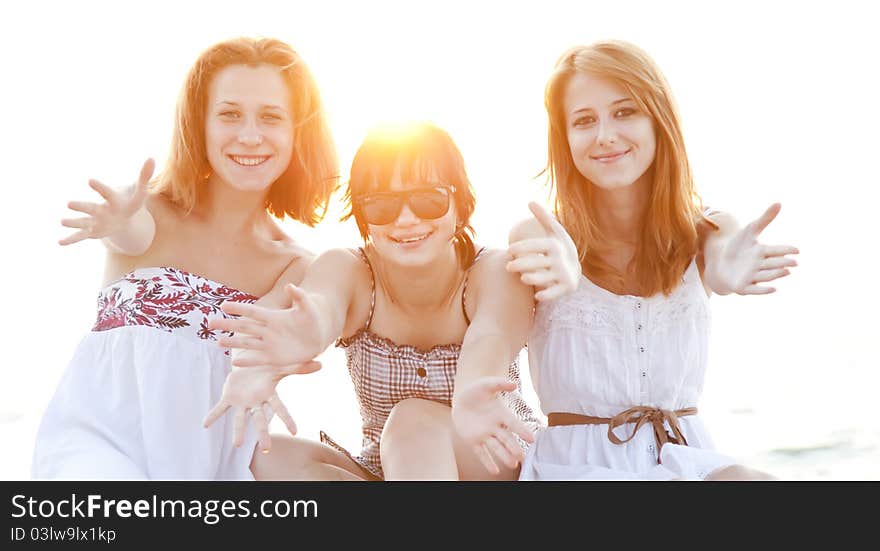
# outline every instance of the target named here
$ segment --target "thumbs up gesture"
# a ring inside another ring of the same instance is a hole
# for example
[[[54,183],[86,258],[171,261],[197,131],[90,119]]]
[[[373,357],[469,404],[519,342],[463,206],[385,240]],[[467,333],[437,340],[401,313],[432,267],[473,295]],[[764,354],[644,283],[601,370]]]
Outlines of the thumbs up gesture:
[[[511,259],[505,268],[510,272],[519,272],[522,283],[536,287],[535,300],[545,301],[557,298],[577,288],[581,275],[581,267],[578,252],[571,238],[559,222],[544,208],[536,202],[530,202],[529,207],[534,216],[535,223],[517,227],[511,233],[508,254]]]

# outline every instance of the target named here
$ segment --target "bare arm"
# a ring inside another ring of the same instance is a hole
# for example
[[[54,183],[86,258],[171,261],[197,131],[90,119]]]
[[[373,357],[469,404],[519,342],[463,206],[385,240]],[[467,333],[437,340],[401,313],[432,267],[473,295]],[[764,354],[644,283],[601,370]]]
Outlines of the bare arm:
[[[240,316],[236,319],[213,319],[209,327],[249,335],[245,337],[225,337],[219,341],[222,346],[247,349],[233,363],[238,366],[267,365],[279,367],[310,361],[326,349],[342,332],[355,296],[355,289],[364,276],[364,263],[349,250],[338,249],[325,252],[310,265],[301,286],[286,283],[283,287],[284,297],[283,309],[240,303],[224,303],[222,309],[228,314]]]
[[[303,248],[298,248],[293,259],[288,264],[276,280],[271,290],[254,303],[262,306],[280,308],[284,307],[286,302],[284,290],[287,284],[300,285],[305,277],[310,267],[318,257],[315,254]]]
[[[312,359],[322,352],[342,329],[359,272],[355,263],[364,264],[349,251],[333,250],[315,259],[308,253],[291,263],[278,279],[272,290],[254,304],[223,303],[225,313],[242,315],[237,319],[214,318],[209,323],[209,327],[234,332],[236,336],[220,338],[219,345],[232,347],[233,369],[225,381],[222,397],[205,418],[204,425],[209,427],[232,407],[233,411],[233,444],[241,445],[249,419],[253,420],[259,435],[259,449],[265,453],[271,448],[268,423],[273,412],[278,414],[292,435],[297,433],[296,423],[276,393],[277,383],[287,375],[312,373],[322,366]],[[296,357],[286,362],[282,360],[271,362],[266,359],[280,357],[289,352]],[[286,339],[285,330],[294,330],[294,336]],[[284,351],[286,346],[292,346],[292,351]]]
[[[489,251],[473,268],[470,275],[470,292],[467,298],[473,309],[473,314],[462,344],[455,382],[455,388],[468,384],[479,378],[487,376],[507,376],[509,365],[525,344],[531,324],[534,305],[531,289],[519,281],[517,275],[505,271],[506,258],[502,251]]]
[[[516,383],[508,379],[509,365],[524,345],[532,322],[533,306],[532,289],[520,282],[518,276],[505,270],[506,254],[494,251],[472,269],[471,277],[475,287],[472,296],[474,313],[463,342],[458,364],[454,388],[452,415],[455,430],[472,448],[486,468],[493,473],[500,472],[494,458],[498,458],[512,468],[525,457],[514,435],[518,435],[528,442],[534,439],[530,429],[515,416],[501,399],[499,392],[516,390]]]
[[[156,232],[155,221],[147,206],[149,180],[156,164],[149,158],[143,165],[137,182],[128,188],[115,190],[95,180],[90,180],[89,185],[105,199],[104,203],[95,203],[74,201],[67,204],[69,209],[89,215],[79,218],[62,220],[62,226],[79,230],[58,242],[62,245],[68,245],[90,238],[100,239],[110,252],[127,256],[140,256],[148,250],[152,243]]]

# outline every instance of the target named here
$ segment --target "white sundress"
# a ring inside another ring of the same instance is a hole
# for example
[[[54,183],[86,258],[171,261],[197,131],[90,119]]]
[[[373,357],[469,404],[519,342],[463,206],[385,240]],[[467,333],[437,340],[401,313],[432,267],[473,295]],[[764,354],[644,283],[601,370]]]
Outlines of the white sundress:
[[[544,415],[557,412],[611,418],[637,405],[675,411],[697,406],[704,382],[710,324],[709,304],[695,260],[690,263],[683,276],[682,282],[668,297],[661,293],[650,297],[615,295],[582,276],[578,288],[568,295],[538,306],[528,345],[530,375]],[[616,444],[609,440],[608,425],[559,425],[542,428],[528,452],[520,474],[520,480],[636,479],[640,480],[703,479],[712,471],[736,463],[732,458],[716,453],[707,431],[698,414],[677,418],[687,445],[665,443],[658,454],[658,445],[650,422],[642,426],[628,443]],[[618,426],[613,433],[622,440],[630,436],[635,425],[631,423]]]
[[[219,306],[226,300],[253,302],[258,298],[194,274],[168,267],[139,268],[104,288],[99,294],[97,322],[80,343],[43,416],[36,439],[32,468],[33,479],[102,480],[137,479],[254,480],[249,468],[257,437],[250,425],[241,448],[232,446],[231,415],[225,415],[206,430],[202,425],[204,417],[220,399],[225,379],[231,368],[230,355],[215,342],[220,332],[207,328],[208,318],[223,314]]]

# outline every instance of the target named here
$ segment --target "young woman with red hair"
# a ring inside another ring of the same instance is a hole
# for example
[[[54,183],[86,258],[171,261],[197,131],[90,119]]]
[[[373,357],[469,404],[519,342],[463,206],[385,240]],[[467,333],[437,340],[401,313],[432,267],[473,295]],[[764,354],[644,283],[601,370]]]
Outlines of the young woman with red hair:
[[[35,478],[95,479],[253,479],[249,467],[258,436],[248,432],[246,445],[237,448],[229,441],[230,429],[219,424],[208,432],[202,428],[202,417],[219,398],[230,367],[229,354],[215,345],[220,333],[207,327],[208,317],[219,313],[222,302],[270,300],[277,279],[298,282],[313,256],[288,237],[272,218],[289,216],[309,226],[318,223],[337,184],[336,155],[315,81],[298,53],[280,40],[239,38],[217,44],[203,52],[190,70],[179,99],[170,155],[161,175],[152,183],[153,160],[147,160],[133,189],[116,191],[94,180],[89,183],[106,201],[102,203],[72,202],[68,207],[87,216],[61,222],[78,231],[61,241],[62,246],[89,238],[102,239],[108,250],[103,288],[98,297],[98,318],[91,332],[82,340],[45,413],[36,440],[32,473]],[[284,415],[283,406],[272,396],[277,412]]]
[[[788,275],[798,249],[789,245],[771,246],[758,242],[760,232],[778,215],[780,204],[771,205],[761,217],[742,228],[729,214],[703,208],[694,186],[678,117],[669,86],[654,62],[642,51],[629,43],[611,41],[570,49],[560,59],[546,87],[545,103],[549,117],[549,158],[547,170],[556,191],[554,211],[574,242],[582,276],[575,292],[538,305],[528,345],[530,374],[550,426],[540,432],[523,465],[521,479],[750,479],[767,477],[713,451],[711,440],[697,413],[707,362],[710,294],[767,294],[776,290],[763,284]],[[549,239],[532,220],[516,228],[511,237],[509,270],[519,272],[524,283],[544,285],[553,277],[545,271],[552,261],[544,253]]]

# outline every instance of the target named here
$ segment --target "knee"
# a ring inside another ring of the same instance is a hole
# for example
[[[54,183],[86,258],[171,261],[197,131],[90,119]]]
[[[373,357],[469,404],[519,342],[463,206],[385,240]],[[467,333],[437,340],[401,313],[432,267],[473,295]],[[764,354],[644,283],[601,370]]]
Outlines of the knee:
[[[250,469],[256,480],[299,480],[310,479],[309,474],[315,465],[327,461],[321,446],[316,443],[294,437],[272,436],[272,444],[270,453],[255,453],[252,459]]]
[[[450,408],[442,404],[428,400],[412,398],[400,401],[392,409],[383,429],[381,441],[383,445],[387,442],[396,441],[417,442],[425,438],[433,439],[439,436],[446,435],[451,436],[451,425]]]

